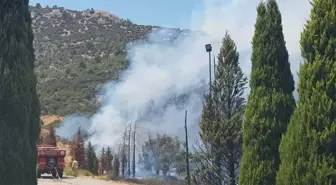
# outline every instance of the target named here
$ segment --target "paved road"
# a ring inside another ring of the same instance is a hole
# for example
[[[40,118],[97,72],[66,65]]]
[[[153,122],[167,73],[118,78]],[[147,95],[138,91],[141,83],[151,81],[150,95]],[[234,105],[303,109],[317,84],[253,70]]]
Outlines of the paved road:
[[[89,177],[64,177],[61,179],[53,179],[51,175],[42,175],[42,178],[38,179],[38,185],[128,185],[130,184],[120,183],[114,182],[96,179]]]

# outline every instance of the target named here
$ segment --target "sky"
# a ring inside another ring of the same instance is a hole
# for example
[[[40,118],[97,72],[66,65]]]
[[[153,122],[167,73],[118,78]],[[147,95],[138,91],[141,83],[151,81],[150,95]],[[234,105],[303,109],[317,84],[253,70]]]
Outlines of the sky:
[[[98,10],[102,10],[110,12],[122,18],[127,18],[131,19],[133,23],[148,25],[155,25],[168,27],[181,28],[188,28],[191,17],[192,11],[199,9],[203,9],[203,4],[202,0],[134,0],[30,0],[30,5],[36,5],[36,3],[40,3],[43,7],[47,5],[51,6],[56,5],[60,7],[64,7],[68,9],[79,10],[83,10],[91,8]]]

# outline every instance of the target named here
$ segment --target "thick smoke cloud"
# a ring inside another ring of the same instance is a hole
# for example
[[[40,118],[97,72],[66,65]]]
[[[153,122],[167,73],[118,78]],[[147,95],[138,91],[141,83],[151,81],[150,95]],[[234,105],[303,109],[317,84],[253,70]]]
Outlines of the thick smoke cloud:
[[[129,67],[122,75],[122,79],[119,83],[111,82],[102,89],[103,99],[103,105],[95,115],[89,118],[75,115],[64,120],[61,128],[56,130],[58,135],[69,138],[78,128],[78,120],[83,120],[81,127],[93,135],[88,139],[99,149],[104,146],[117,146],[120,142],[121,136],[127,124],[138,119],[138,143],[148,139],[148,133],[166,133],[171,135],[184,137],[184,111],[188,110],[188,119],[190,139],[194,140],[198,134],[198,123],[201,113],[203,101],[203,94],[207,91],[208,75],[208,55],[205,51],[205,44],[211,43],[213,47],[213,53],[217,55],[222,38],[227,29],[236,42],[240,53],[240,63],[245,74],[249,77],[251,65],[250,59],[251,51],[251,43],[256,15],[256,8],[259,0],[210,1],[204,0],[205,7],[204,11],[195,11],[192,15],[192,21],[189,26],[194,30],[201,31],[190,34],[184,34],[172,44],[168,44],[161,39],[170,36],[169,30],[164,30],[153,32],[150,37],[150,44],[143,42],[133,43],[128,49],[128,57],[131,62]],[[296,81],[298,68],[301,61],[299,45],[300,34],[306,19],[309,15],[310,9],[309,0],[282,0],[278,2],[282,13],[285,39],[290,56],[291,68]],[[180,99],[181,95],[188,95]],[[176,100],[175,96],[180,98]]]

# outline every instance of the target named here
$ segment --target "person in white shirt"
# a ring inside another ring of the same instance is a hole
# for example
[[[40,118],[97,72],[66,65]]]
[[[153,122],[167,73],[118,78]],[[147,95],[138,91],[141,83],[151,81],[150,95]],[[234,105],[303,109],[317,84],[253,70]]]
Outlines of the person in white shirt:
[[[77,175],[78,165],[78,161],[75,160],[77,159],[73,158],[72,165],[72,170],[74,173],[76,177]]]

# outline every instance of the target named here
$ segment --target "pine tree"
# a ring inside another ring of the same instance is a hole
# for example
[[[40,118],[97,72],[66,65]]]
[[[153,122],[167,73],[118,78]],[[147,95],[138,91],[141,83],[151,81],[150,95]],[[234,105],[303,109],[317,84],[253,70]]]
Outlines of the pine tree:
[[[257,9],[257,16],[252,44],[252,57],[251,55],[252,66],[250,78],[250,87],[251,91],[248,100],[243,126],[243,154],[240,169],[239,185],[246,185],[256,184],[261,185],[274,185],[276,180],[276,172],[279,166],[279,153],[278,149],[282,134],[286,132],[287,126],[295,106],[295,101],[292,94],[294,90],[294,81],[290,69],[290,65],[288,61],[288,53],[285,44],[282,28],[282,18],[277,4],[275,0],[270,0],[267,2],[261,2]]]
[[[204,184],[221,184],[222,180],[223,180],[230,184],[236,184],[239,164],[241,156],[242,138],[241,134],[245,100],[243,97],[244,88],[247,83],[247,79],[244,75],[239,65],[239,55],[235,44],[228,33],[226,33],[222,41],[222,46],[218,58],[218,65],[216,69],[215,78],[213,85],[213,90],[212,97],[208,96],[206,99],[206,103],[203,108],[203,113],[201,123],[201,130],[200,135],[205,146],[198,155],[199,159],[202,163],[201,167],[198,171],[198,182]],[[205,158],[211,158],[211,160],[205,163]]]
[[[104,146],[101,151],[100,158],[101,164],[102,162],[102,167],[103,169],[102,168],[103,171],[106,170],[106,165],[107,167],[106,160],[106,154]]]
[[[84,166],[85,156],[85,146],[83,137],[81,133],[81,128],[78,128],[78,130],[76,134],[75,135],[74,141],[72,143],[72,153],[75,157],[78,162],[79,167],[83,167]]]
[[[112,167],[113,157],[112,152],[110,147],[107,147],[106,154],[106,159],[105,157],[106,165],[106,169],[108,172],[112,171]]]
[[[48,137],[49,135],[48,144],[51,145],[52,145],[56,147],[57,146],[57,142],[55,133],[55,129],[53,127],[49,127],[49,133]]]
[[[247,83],[247,77],[245,77],[239,65],[239,55],[237,51],[236,45],[227,32],[222,41],[222,46],[218,58],[218,64],[213,87],[213,101],[214,107],[218,110],[219,114],[220,134],[219,132],[220,144],[219,156],[221,154],[221,160],[220,167],[227,170],[222,170],[224,174],[223,180],[231,185],[235,185],[238,177],[238,169],[242,153],[242,125],[245,105],[244,90]]]
[[[86,153],[87,159],[87,166],[89,171],[94,174],[97,174],[98,170],[98,159],[95,152],[93,147],[92,146],[90,141],[89,140],[88,146],[86,151],[88,152]]]
[[[35,59],[33,45],[33,33],[31,25],[32,21],[28,6],[29,0],[5,0],[0,2],[0,41],[1,45],[0,54],[0,149],[1,147],[0,156],[0,184],[28,184],[30,185],[37,184],[36,174],[37,154],[37,149],[36,145],[39,137],[40,129],[40,106],[36,90],[36,85],[37,81],[34,72],[34,63]],[[19,175],[17,169],[21,170]]]
[[[199,134],[202,141],[203,146],[200,146],[200,151],[196,153],[200,156],[197,157],[204,159],[200,161],[200,169],[198,169],[199,182],[205,185],[221,185],[221,169],[220,165],[221,161],[220,156],[220,136],[219,138],[220,130],[220,123],[218,119],[219,118],[217,110],[214,107],[212,96],[209,94],[205,96],[205,104],[203,105],[202,116],[200,123],[200,130]]]
[[[310,18],[307,22],[301,36],[300,42],[302,55],[304,59],[304,63],[300,66],[298,91],[299,93],[298,106],[293,115],[289,124],[287,133],[284,135],[279,148],[280,152],[281,165],[277,174],[277,184],[280,185],[294,184],[299,185],[316,184],[323,185],[330,185],[336,183],[336,103],[336,31],[336,4],[335,0],[313,0]]]
[[[118,156],[116,156],[113,161],[113,177],[119,177],[119,176],[120,171],[119,173],[120,166],[120,160]]]

